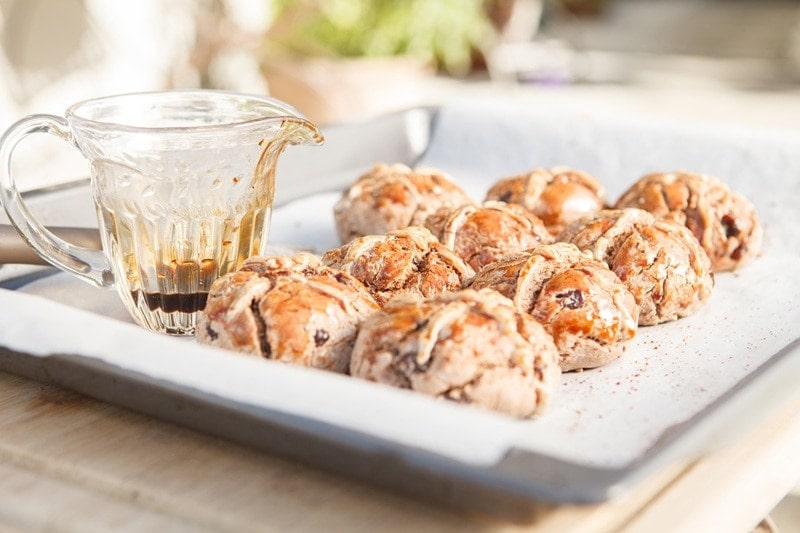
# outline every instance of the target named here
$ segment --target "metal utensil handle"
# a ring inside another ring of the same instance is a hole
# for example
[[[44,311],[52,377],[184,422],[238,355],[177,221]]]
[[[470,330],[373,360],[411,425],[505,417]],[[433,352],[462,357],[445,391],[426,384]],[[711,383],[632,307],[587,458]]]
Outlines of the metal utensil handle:
[[[69,243],[44,227],[32,214],[25,203],[12,176],[11,161],[13,152],[17,144],[28,135],[35,133],[46,133],[54,135],[76,147],[69,124],[64,118],[52,115],[28,115],[14,124],[8,129],[0,141],[0,200],[11,222],[25,241],[32,247],[34,251],[48,263],[101,287],[111,287],[114,283],[114,277],[107,259],[101,251]]]
[[[20,235],[12,225],[0,224],[0,264],[17,264],[44,265],[48,264]],[[48,227],[50,231],[60,238],[73,244],[90,248],[100,249],[101,243],[99,232],[93,228],[57,227]]]

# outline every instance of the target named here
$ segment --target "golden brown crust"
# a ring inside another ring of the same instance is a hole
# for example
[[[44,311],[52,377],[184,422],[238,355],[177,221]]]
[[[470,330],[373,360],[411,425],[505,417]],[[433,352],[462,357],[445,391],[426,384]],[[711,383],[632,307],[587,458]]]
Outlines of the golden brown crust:
[[[658,219],[648,212],[632,208],[617,210],[605,210],[578,220],[572,224],[559,235],[558,240],[574,244],[580,248],[591,252],[595,258],[606,262],[633,295],[639,307],[639,326],[645,326],[673,320],[690,315],[701,307],[710,297],[714,282],[710,260],[706,252],[686,227],[672,220]]]
[[[639,311],[634,297],[605,263],[594,259],[589,252],[581,252],[576,246],[566,243],[556,243],[509,256],[482,269],[473,280],[471,288],[492,288],[512,299],[517,310],[528,313],[541,322],[554,339],[560,355],[560,368],[564,371],[597,367],[614,360],[622,354],[626,342],[634,337],[637,327]]]
[[[350,355],[360,321],[379,308],[362,283],[350,275],[324,265],[315,257],[309,254],[299,254],[294,257],[276,257],[252,258],[246,261],[239,271],[221,277],[212,285],[206,308],[198,317],[197,338],[199,342],[280,361],[340,372],[348,371]]]
[[[548,169],[537,168],[527,173],[507,177],[498,181],[488,190],[485,201],[499,201],[521,205],[536,214],[544,223],[552,235],[557,235],[564,227],[582,216],[596,212],[606,207],[606,191],[597,178],[583,171],[563,166],[559,166]]]
[[[401,164],[388,165],[379,163],[356,180],[344,193],[334,207],[334,216],[338,234],[342,244],[359,236],[381,234],[415,225],[422,225],[429,214],[440,208],[447,207],[452,208],[472,202],[467,193],[446,174],[433,168],[419,168],[413,169]]]
[[[633,207],[643,209],[658,217],[671,219],[689,228],[709,255],[714,271],[734,270],[757,255],[761,250],[763,231],[754,206],[743,196],[730,190],[721,180],[712,176],[687,172],[655,173],[644,176],[623,193],[616,204],[616,208]]]
[[[477,205],[467,205],[454,209],[441,209],[427,218],[425,225],[446,247],[452,250],[476,271],[510,253],[532,248],[543,243],[550,243],[553,239],[541,220],[528,210],[518,205],[492,201]]]
[[[402,295],[416,299],[433,296],[442,292],[458,290],[474,275],[474,270],[452,251],[445,247],[425,227],[413,226],[405,229],[393,231],[383,235],[375,235],[356,238],[339,248],[327,251],[322,258],[323,263],[351,274],[365,285],[379,304],[383,305],[392,298]]]
[[[557,362],[557,351],[549,334],[529,315],[516,311],[510,301],[495,291],[485,289],[481,291],[465,290],[441,295],[420,301],[400,298],[393,300],[363,323],[351,360],[351,375],[462,403],[472,404],[515,416],[528,417],[541,412],[547,405],[559,382],[560,371]]]

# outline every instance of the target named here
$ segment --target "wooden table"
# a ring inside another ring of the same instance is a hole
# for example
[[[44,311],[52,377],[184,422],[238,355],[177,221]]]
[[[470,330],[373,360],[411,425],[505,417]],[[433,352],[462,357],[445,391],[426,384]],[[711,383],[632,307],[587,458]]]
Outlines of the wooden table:
[[[669,531],[745,531],[755,526],[796,483],[800,468],[800,390],[787,399],[775,415],[733,444],[695,462],[675,465],[648,480],[621,499],[598,505],[536,506],[532,523],[515,523],[502,517],[481,516],[445,509],[169,424],[56,387],[0,372],[0,529],[107,531],[577,531],[656,531],[669,525]]]

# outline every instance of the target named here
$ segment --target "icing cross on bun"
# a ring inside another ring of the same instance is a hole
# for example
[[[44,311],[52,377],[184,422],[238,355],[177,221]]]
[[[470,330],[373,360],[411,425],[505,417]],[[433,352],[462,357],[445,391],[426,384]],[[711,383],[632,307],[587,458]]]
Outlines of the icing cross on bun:
[[[639,326],[652,325],[677,319],[694,313],[709,300],[714,283],[710,259],[697,240],[685,226],[671,220],[657,219],[649,212],[633,208],[604,210],[594,215],[588,215],[571,224],[558,236],[557,240],[574,244],[580,249],[590,251],[596,259],[606,262],[611,270],[618,276],[635,298],[640,310]]]
[[[560,381],[558,353],[551,337],[538,322],[529,315],[516,310],[509,299],[490,289],[478,291],[467,289],[422,300],[396,298],[365,320],[361,327],[351,359],[350,375],[461,403],[470,404],[520,417],[530,417],[546,408]]]
[[[517,310],[532,314],[553,337],[560,354],[560,368],[564,371],[594,368],[619,358],[626,347],[626,342],[633,338],[637,330],[639,311],[635,298],[605,263],[594,258],[591,253],[579,250],[574,244],[556,243],[509,255],[479,271],[469,287],[477,289],[491,288],[512,299]]]
[[[479,205],[466,205],[453,209],[442,208],[427,219],[425,225],[446,246],[452,250],[476,271],[510,253],[534,247],[540,244],[553,242],[553,238],[541,220],[530,211],[519,205],[493,201],[489,201]]]
[[[448,291],[458,290],[474,276],[474,270],[452,251],[439,242],[431,232],[421,225],[390,232],[384,235],[373,235],[356,238],[339,248],[327,251],[322,258],[323,263],[348,272],[365,284],[380,305],[399,295],[420,299]]]
[[[428,215],[443,207],[453,208],[473,202],[466,192],[447,174],[432,168],[411,168],[402,164],[390,165],[379,163],[351,184],[334,206],[334,216],[337,232],[341,242],[345,243],[356,237],[379,234],[416,225],[422,225]]]
[[[271,359],[338,372],[346,372],[359,323],[379,307],[362,283],[346,273],[323,265],[317,257],[305,252],[292,257],[255,257],[247,260],[240,269],[217,279],[212,285],[204,312],[199,314],[196,335],[199,342]]]
[[[656,173],[645,175],[624,192],[616,203],[617,208],[633,207],[643,209],[658,217],[671,219],[689,228],[710,257],[713,271],[733,270],[750,260],[760,252],[763,238],[763,230],[754,207],[745,197],[731,190],[723,181],[713,176],[682,171],[667,173]]]
[[[544,222],[551,234],[556,235],[566,226],[581,216],[606,208],[606,192],[599,180],[587,172],[564,166],[558,166],[549,169],[537,168],[529,172],[504,178],[498,181],[488,190],[485,199],[522,205],[533,212]]]

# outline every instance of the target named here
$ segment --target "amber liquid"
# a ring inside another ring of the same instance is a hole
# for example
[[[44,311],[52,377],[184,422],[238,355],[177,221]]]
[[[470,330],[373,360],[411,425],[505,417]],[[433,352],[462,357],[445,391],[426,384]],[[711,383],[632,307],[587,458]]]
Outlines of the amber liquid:
[[[116,276],[117,290],[137,322],[151,330],[177,335],[190,335],[194,333],[197,313],[203,310],[212,284],[219,277],[238,268],[246,258],[260,253],[262,241],[266,242],[270,209],[248,211],[238,218],[236,212],[208,213],[191,220],[162,218],[121,216],[109,210],[102,212],[105,229],[106,248],[117,263],[114,270],[125,274]]]
[[[267,240],[274,189],[274,162],[279,153],[270,143],[262,147],[264,132],[260,132],[261,143],[245,143],[237,137],[232,145],[217,139],[206,149],[201,149],[201,143],[180,149],[187,141],[179,136],[163,139],[156,152],[137,152],[117,154],[121,161],[98,159],[93,162],[93,179],[104,250],[112,263],[117,292],[136,322],[150,330],[177,335],[194,334],[197,314],[203,309],[211,286],[217,278],[237,269],[248,257],[259,255]]]

